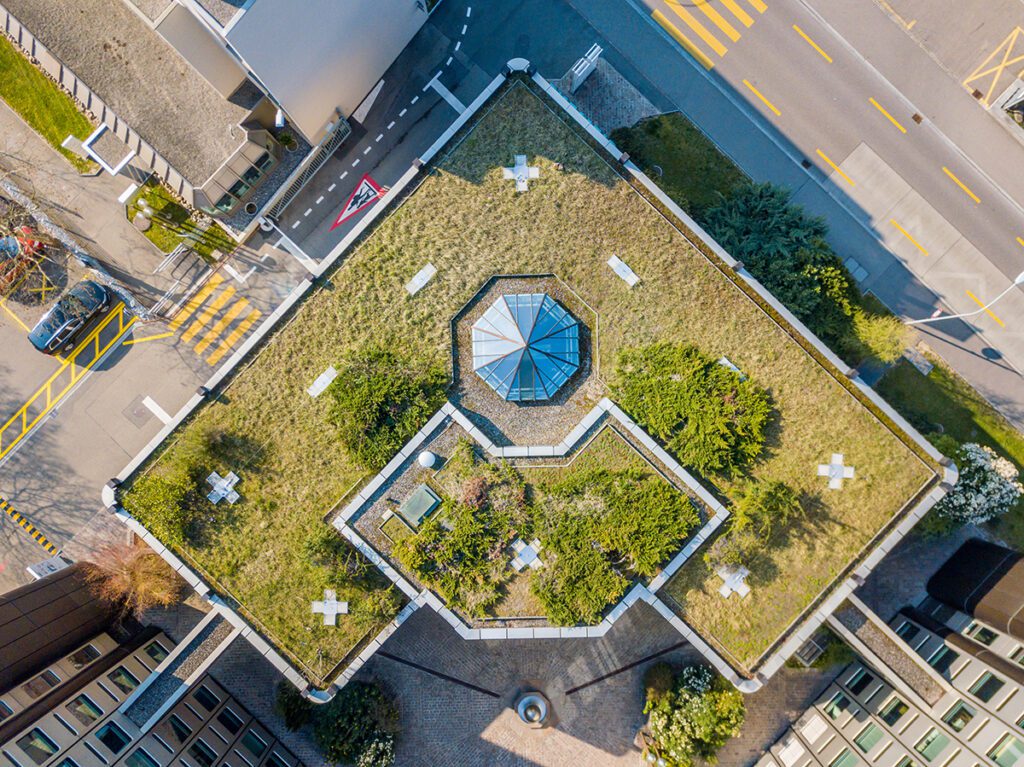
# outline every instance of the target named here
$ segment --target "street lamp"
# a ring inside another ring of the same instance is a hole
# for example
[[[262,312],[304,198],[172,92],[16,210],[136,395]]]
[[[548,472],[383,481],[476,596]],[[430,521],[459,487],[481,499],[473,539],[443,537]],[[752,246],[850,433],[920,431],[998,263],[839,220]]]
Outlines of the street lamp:
[[[987,310],[1011,290],[1015,287],[1024,285],[1024,272],[1021,272],[1005,290],[979,309],[970,312],[952,315],[946,315],[911,321],[906,322],[907,325],[916,325],[929,323],[944,320],[970,317],[981,313]]]

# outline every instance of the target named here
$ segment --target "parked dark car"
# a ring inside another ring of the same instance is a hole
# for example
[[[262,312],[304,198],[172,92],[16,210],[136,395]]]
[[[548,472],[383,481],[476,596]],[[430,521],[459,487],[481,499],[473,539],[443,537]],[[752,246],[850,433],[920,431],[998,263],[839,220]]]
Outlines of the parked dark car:
[[[28,337],[30,341],[38,350],[47,354],[53,354],[74,348],[78,337],[94,317],[103,312],[110,304],[110,294],[107,288],[95,281],[87,280],[77,284],[66,293],[51,307],[30,332]]]

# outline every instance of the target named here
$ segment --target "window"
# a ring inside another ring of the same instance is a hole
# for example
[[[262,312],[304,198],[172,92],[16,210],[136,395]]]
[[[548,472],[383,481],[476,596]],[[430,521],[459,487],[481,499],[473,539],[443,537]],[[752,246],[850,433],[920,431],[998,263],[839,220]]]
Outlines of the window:
[[[915,762],[908,756],[904,756],[894,767],[916,767]]]
[[[881,740],[884,734],[881,728],[870,722],[859,734],[854,741],[855,744],[862,752],[867,753]]]
[[[12,710],[7,704],[0,700],[0,722],[1,722],[13,714]]]
[[[133,675],[123,666],[120,666],[108,675],[109,680],[124,693],[131,693],[139,684],[138,679]]]
[[[143,749],[139,748],[125,759],[124,763],[125,767],[160,767],[159,763],[146,752]]]
[[[930,762],[942,752],[950,742],[947,736],[935,728],[931,728],[927,734],[915,745],[915,751],[921,754],[924,759]]]
[[[120,753],[131,741],[128,735],[119,727],[115,723],[110,722],[101,727],[96,733],[97,739],[102,743],[115,755]]]
[[[246,194],[251,186],[239,178],[228,190],[228,193],[236,198],[240,198]]]
[[[850,700],[843,692],[837,692],[825,705],[823,708],[824,713],[832,720],[836,720],[842,712],[847,711],[850,705]]]
[[[22,690],[31,698],[35,699],[54,687],[60,682],[60,678],[51,670],[46,670],[41,674],[22,685]]]
[[[217,211],[227,212],[233,209],[237,201],[229,194],[223,194],[216,202],[214,206]]]
[[[265,764],[265,767],[290,767],[288,762],[276,752],[272,751]]]
[[[999,635],[990,629],[976,622],[972,622],[968,627],[965,634],[980,643],[986,646],[990,646],[997,639]]]
[[[858,757],[847,748],[842,751],[829,765],[829,767],[855,767],[859,762]]]
[[[257,758],[261,757],[267,749],[268,745],[263,739],[252,730],[248,730],[242,737],[240,742],[246,749]]]
[[[80,767],[74,760],[67,756],[53,767]]]
[[[882,720],[890,726],[895,726],[899,720],[908,710],[907,704],[897,697],[894,697],[880,710],[879,715]]]
[[[87,726],[99,719],[104,712],[90,699],[86,695],[82,694],[73,699],[65,705],[66,710],[72,714],[79,722]]]
[[[874,679],[872,675],[862,668],[853,674],[847,682],[847,686],[854,695],[860,695]]]
[[[158,664],[164,660],[168,655],[168,653],[160,643],[155,641],[145,647],[145,653]]]
[[[985,672],[970,688],[969,692],[984,702],[989,702],[1004,685],[1004,681],[990,672]]]
[[[974,717],[976,712],[973,708],[961,700],[950,709],[943,718],[943,721],[949,725],[955,732],[961,732]]]
[[[241,176],[246,183],[251,185],[264,175],[267,170],[273,165],[273,156],[268,152],[263,152]]]
[[[221,723],[231,734],[238,734],[244,723],[241,718],[230,709],[225,707],[217,717],[217,721]]]
[[[38,765],[45,763],[48,759],[59,751],[59,747],[40,728],[34,728],[16,741],[18,747]]]
[[[100,652],[92,645],[88,644],[70,655],[69,659],[72,665],[76,670],[80,670],[100,656]]]
[[[1017,764],[1024,752],[1024,743],[1011,735],[1007,734],[997,742],[997,744],[988,752],[988,756],[1000,767],[1012,767]]]
[[[204,685],[201,685],[194,694],[194,699],[204,708],[209,712],[212,712],[220,702],[218,697]]]
[[[914,624],[908,621],[904,621],[896,631],[895,634],[908,643],[920,633],[920,629]]]
[[[927,662],[940,674],[944,674],[948,671],[952,664],[960,655],[947,646],[944,645],[939,648],[929,657]]]
[[[197,739],[188,750],[188,754],[202,767],[212,767],[216,759],[216,753],[201,739]]]
[[[190,736],[192,732],[192,728],[188,725],[176,714],[172,714],[169,719],[169,725],[174,737],[177,741],[179,745],[184,743]]]

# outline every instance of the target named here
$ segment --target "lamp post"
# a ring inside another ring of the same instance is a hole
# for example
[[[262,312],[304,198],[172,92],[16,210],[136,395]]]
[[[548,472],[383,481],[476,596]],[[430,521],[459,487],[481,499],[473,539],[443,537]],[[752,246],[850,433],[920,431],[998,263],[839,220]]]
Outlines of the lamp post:
[[[951,315],[940,316],[917,320],[907,321],[906,325],[916,325],[930,323],[945,320],[970,317],[981,313],[987,310],[1015,287],[1024,285],[1024,272],[1021,272],[1008,287],[994,298],[979,309],[969,312]]]

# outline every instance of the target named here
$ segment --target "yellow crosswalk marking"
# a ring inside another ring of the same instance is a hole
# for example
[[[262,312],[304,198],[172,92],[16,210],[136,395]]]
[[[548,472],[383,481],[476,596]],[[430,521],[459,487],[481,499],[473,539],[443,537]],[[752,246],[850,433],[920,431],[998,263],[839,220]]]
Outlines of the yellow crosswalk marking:
[[[262,315],[259,311],[254,309],[250,314],[245,317],[242,321],[207,360],[210,365],[216,364],[232,347],[249,329],[257,320]]]
[[[726,47],[716,38],[707,29],[704,25],[685,8],[680,4],[679,0],[665,0],[666,4],[672,9],[674,13],[688,25],[714,52],[720,56],[724,56],[727,51]]]
[[[202,313],[198,315],[191,325],[181,337],[181,340],[186,343],[190,341],[213,317],[233,296],[235,292],[234,286],[229,286],[220,294],[204,309]]]
[[[709,57],[705,54],[684,34],[659,10],[656,9],[652,15],[662,28],[671,36],[692,56],[706,69],[711,70],[714,64]]]
[[[249,305],[247,300],[243,298],[234,304],[206,334],[194,348],[196,354],[201,355],[242,312]]]
[[[743,8],[741,8],[736,0],[721,0],[722,3],[744,26],[749,27],[753,25],[753,19]]]
[[[224,280],[223,276],[215,274],[186,304],[175,316],[169,326],[171,330],[177,330],[184,322],[187,318],[193,314],[206,299]]]
[[[767,9],[766,4],[760,0],[748,0],[751,6],[755,8],[759,13],[764,13]]]
[[[698,8],[733,42],[737,42],[740,38],[740,34],[711,4],[710,0],[693,0]]]

